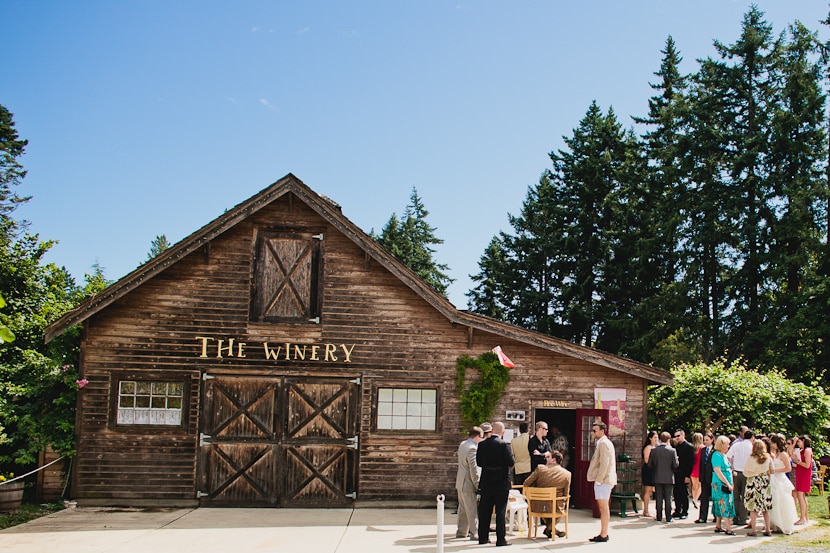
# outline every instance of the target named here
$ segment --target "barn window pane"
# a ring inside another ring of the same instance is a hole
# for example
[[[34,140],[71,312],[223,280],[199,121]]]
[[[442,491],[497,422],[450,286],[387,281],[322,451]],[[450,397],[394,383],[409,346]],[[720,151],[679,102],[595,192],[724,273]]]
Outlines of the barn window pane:
[[[127,381],[119,382],[118,390],[116,422],[120,425],[156,425],[181,426],[182,422],[183,400],[183,384],[179,382],[149,381]]]
[[[436,430],[436,403],[437,391],[433,389],[379,388],[378,393],[377,416],[377,429],[382,430]]]

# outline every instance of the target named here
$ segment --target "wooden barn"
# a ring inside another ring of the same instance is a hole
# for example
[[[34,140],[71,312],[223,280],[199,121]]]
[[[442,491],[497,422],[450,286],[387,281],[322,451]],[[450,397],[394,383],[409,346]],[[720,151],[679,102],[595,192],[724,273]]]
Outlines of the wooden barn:
[[[456,450],[464,431],[455,390],[456,362],[460,355],[475,357],[499,345],[516,365],[493,420],[504,420],[512,433],[522,421],[556,423],[571,442],[576,506],[589,506],[593,495],[583,479],[593,444],[589,430],[595,416],[608,421],[619,453],[630,453],[638,463],[645,429],[647,386],[672,383],[669,372],[457,309],[344,216],[339,206],[290,174],[198,230],[49,326],[47,340],[78,324],[83,324],[80,371],[88,383],[79,393],[77,412],[77,454],[71,470],[71,493],[80,505],[185,506],[344,506],[356,504],[434,504],[437,493],[455,497]]]

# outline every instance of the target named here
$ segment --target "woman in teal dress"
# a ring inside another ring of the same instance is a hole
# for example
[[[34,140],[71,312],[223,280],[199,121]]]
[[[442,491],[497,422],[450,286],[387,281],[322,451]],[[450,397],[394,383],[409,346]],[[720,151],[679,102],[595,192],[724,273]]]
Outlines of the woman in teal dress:
[[[732,519],[736,516],[732,492],[733,486],[731,465],[726,457],[730,442],[729,438],[725,436],[719,436],[715,443],[712,459],[713,472],[711,485],[712,489],[712,495],[713,514],[716,518],[715,532],[722,532],[728,535],[735,535],[731,527]]]

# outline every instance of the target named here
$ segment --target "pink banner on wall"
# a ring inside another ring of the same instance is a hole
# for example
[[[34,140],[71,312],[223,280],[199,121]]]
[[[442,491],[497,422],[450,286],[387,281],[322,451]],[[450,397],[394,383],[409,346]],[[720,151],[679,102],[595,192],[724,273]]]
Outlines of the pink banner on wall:
[[[595,388],[595,408],[609,410],[609,425],[608,434],[611,436],[619,436],[625,434],[625,415],[626,389],[622,388]]]

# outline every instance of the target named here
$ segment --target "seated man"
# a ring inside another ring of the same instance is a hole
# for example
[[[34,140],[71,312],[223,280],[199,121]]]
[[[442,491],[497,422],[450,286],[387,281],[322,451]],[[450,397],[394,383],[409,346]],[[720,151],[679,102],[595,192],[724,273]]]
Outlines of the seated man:
[[[560,495],[564,496],[569,494],[571,479],[571,473],[561,466],[562,459],[562,455],[559,451],[545,452],[545,458],[546,464],[538,466],[534,472],[530,475],[524,483],[524,485],[529,487],[552,488],[557,488],[557,497]],[[551,537],[551,533],[555,528],[551,528],[551,519],[544,519],[546,526],[544,532],[547,537]],[[564,512],[567,507],[564,499],[557,501],[556,509],[560,512]],[[564,531],[556,530],[556,537],[564,537]]]

